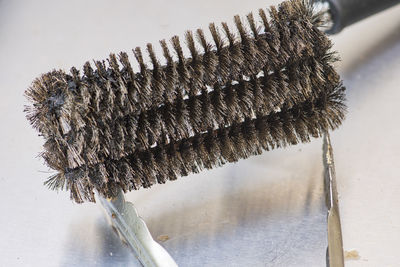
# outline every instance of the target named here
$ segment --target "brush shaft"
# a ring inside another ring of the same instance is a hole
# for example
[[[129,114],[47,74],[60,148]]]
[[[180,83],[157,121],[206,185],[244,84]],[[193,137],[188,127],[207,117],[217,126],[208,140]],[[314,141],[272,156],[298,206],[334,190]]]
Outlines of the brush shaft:
[[[333,34],[340,32],[344,28],[350,25],[382,11],[395,5],[400,3],[400,0],[327,0],[329,1],[334,24],[332,28],[328,33]]]

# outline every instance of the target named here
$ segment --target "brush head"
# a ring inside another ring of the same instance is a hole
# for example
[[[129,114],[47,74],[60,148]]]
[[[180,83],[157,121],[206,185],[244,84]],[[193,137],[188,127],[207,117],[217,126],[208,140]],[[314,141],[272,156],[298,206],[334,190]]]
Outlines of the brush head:
[[[221,28],[212,23],[209,27],[213,42],[206,40],[204,32],[199,29],[195,33],[188,31],[185,36],[189,56],[185,57],[179,36],[173,37],[169,46],[165,40],[160,42],[166,64],[161,64],[149,43],[146,48],[152,67],[148,67],[140,48],[133,49],[133,54],[138,63],[139,71],[134,72],[127,53],[111,54],[107,61],[94,61],[95,69],[89,62],[84,65],[82,74],[73,67],[68,74],[61,70],[55,70],[39,77],[25,93],[33,105],[26,108],[30,122],[45,139],[43,157],[48,166],[58,172],[45,182],[51,189],[70,189],[72,199],[77,202],[94,201],[94,189],[106,197],[113,197],[120,188],[126,192],[194,173],[260,154],[266,150],[309,141],[311,137],[319,137],[326,131],[337,128],[345,117],[344,88],[332,65],[337,59],[331,48],[331,42],[318,28],[321,20],[304,1],[291,0],[269,9],[270,20],[263,9],[259,11],[261,25],[257,23],[252,14],[247,15],[246,23],[237,15],[234,19],[236,30],[232,30],[223,22]]]

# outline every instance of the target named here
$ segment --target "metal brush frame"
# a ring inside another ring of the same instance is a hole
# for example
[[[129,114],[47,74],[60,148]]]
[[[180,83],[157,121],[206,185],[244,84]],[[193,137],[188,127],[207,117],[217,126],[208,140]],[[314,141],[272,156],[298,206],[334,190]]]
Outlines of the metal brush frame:
[[[105,199],[99,195],[99,199],[107,215],[109,221],[118,234],[122,241],[128,245],[135,253],[136,256],[143,266],[154,266],[169,267],[178,266],[174,260],[164,248],[153,239],[147,226],[143,219],[138,215],[137,211],[132,203],[125,200],[122,190],[120,190],[115,198],[109,199]],[[328,245],[326,259],[326,265],[329,267],[344,267],[344,262],[341,227],[340,220],[338,202],[338,195],[336,185],[336,180],[333,156],[333,152],[330,140],[329,133],[325,133],[323,139],[324,190],[326,199],[327,213],[327,229]]]
[[[155,267],[160,266],[171,267],[178,266],[173,259],[165,249],[155,241],[154,241],[144,220],[139,216],[137,211],[133,204],[130,202],[125,201],[122,189],[120,189],[117,196],[111,199],[105,199],[98,194],[100,202],[102,205],[109,221],[118,234],[121,240],[129,246],[134,251],[136,256],[143,266]]]
[[[323,153],[324,175],[324,188],[326,200],[326,205],[328,210],[327,219],[328,240],[327,257],[327,267],[344,267],[344,258],[342,236],[340,219],[338,201],[338,195],[336,181],[336,176],[334,162],[333,151],[330,139],[329,133],[325,133],[323,143]]]

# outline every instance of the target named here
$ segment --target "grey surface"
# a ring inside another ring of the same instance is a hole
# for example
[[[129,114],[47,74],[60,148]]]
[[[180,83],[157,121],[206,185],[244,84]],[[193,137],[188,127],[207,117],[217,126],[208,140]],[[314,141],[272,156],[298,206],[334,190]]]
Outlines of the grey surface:
[[[154,236],[167,235],[172,238],[163,244],[181,266],[220,266],[224,264],[231,266],[241,266],[249,264],[256,266],[323,266],[325,262],[326,238],[326,212],[323,191],[321,144],[316,143],[314,147],[297,147],[296,150],[278,151],[218,170],[207,172],[184,179],[180,182],[156,187],[150,191],[143,191],[138,194],[130,194],[128,199],[134,202],[140,213],[145,218]]]
[[[157,41],[199,26],[205,28],[210,21],[231,20],[234,14],[241,14],[268,5],[272,1],[182,1],[72,1],[21,1],[1,0],[0,5],[0,171],[0,266],[135,266],[136,260],[130,251],[122,245],[107,223],[100,208],[94,204],[74,205],[65,192],[55,193],[44,188],[42,182],[50,175],[37,156],[43,142],[29,126],[22,111],[25,101],[22,95],[34,77],[55,67],[68,69],[72,66],[80,66],[88,59],[103,59],[111,52],[128,51],[135,46]],[[326,213],[323,196],[321,139],[308,144],[275,151],[215,170],[193,175],[165,185],[127,195],[128,200],[133,201],[156,239],[160,235],[168,235],[170,239],[161,243],[182,266],[244,266],[324,266],[326,242]],[[335,38],[335,49],[339,50],[343,60],[338,66],[349,92],[348,96],[349,114],[343,127],[331,135],[335,154],[345,250],[358,250],[361,259],[346,262],[346,266],[396,266],[398,259],[400,189],[398,171],[400,143],[398,98],[400,79],[400,8],[396,8],[350,28]]]
[[[400,6],[397,7],[356,25],[334,38],[335,44],[341,55],[342,61],[339,65],[339,71],[343,74],[343,78],[348,90],[347,95],[349,109],[347,119],[341,128],[331,135],[335,153],[335,161],[341,214],[344,248],[348,251],[354,250],[358,252],[359,260],[348,260],[345,266],[398,266],[400,261],[399,253],[400,227],[400,179],[399,171],[400,153],[400,111],[399,106],[400,90]]]

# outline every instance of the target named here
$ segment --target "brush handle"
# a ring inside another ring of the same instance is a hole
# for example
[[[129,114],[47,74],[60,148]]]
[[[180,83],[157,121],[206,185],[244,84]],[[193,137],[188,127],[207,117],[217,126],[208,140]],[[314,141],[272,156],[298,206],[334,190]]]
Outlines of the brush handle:
[[[333,21],[333,27],[327,32],[330,34],[334,34],[340,32],[344,28],[350,25],[377,13],[393,6],[400,3],[400,0],[327,0],[330,5],[330,9]]]

